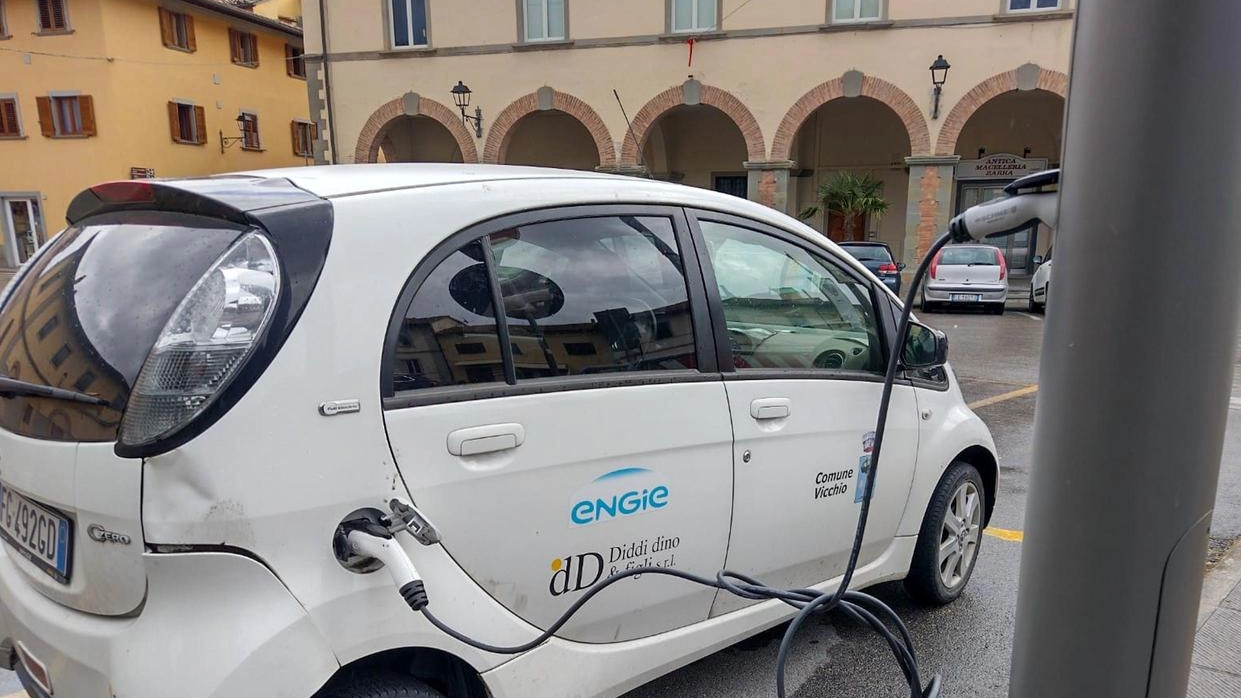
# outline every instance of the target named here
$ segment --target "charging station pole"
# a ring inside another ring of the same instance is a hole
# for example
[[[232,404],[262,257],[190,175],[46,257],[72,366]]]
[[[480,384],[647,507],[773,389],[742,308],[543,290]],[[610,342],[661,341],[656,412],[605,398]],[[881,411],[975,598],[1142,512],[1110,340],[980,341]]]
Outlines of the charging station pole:
[[[1241,93],[1234,75],[1241,66],[1241,3],[1234,0],[1078,0],[1061,178],[1055,266],[1044,338],[1010,688],[1010,697],[1183,698],[1187,685],[1210,519],[1215,496],[1233,372],[1241,292]]]

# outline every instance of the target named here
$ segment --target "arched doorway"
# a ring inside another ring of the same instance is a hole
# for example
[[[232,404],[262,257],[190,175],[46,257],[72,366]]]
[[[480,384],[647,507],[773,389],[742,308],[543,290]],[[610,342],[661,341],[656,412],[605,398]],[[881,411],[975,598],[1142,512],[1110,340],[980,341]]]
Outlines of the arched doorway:
[[[376,162],[446,162],[459,163],[464,162],[460,146],[450,130],[429,116],[411,116],[403,115],[393,119],[385,125],[378,136],[379,150]]]
[[[533,111],[517,121],[506,138],[506,147],[498,160],[503,164],[526,165],[586,170],[593,170],[600,165],[599,151],[594,138],[586,126],[573,116],[558,110]]]
[[[641,162],[653,178],[719,191],[746,198],[748,179],[744,164],[747,159],[747,142],[740,128],[724,111],[706,104],[682,105],[665,110],[646,130]]]
[[[965,122],[957,138],[955,153],[961,157],[957,170],[954,214],[971,206],[1003,195],[1003,187],[1021,175],[1059,165],[1065,100],[1056,93],[1040,89],[1010,91],[994,96],[978,107]],[[1047,249],[1051,242],[1048,228],[1038,227],[994,240],[995,244],[1003,249],[1010,272],[1018,276],[1034,272],[1033,257]]]
[[[889,105],[875,98],[859,96],[832,99],[810,113],[797,130],[790,148],[791,158],[799,164],[789,188],[795,204],[790,210],[801,215],[813,206],[820,208],[816,214],[805,219],[835,241],[877,241],[887,243],[896,259],[902,259],[906,234],[906,206],[909,184],[904,158],[911,156],[911,140],[905,122]],[[848,222],[840,214],[826,212],[819,198],[820,188],[842,174],[873,178],[880,183],[879,193],[888,208],[882,215],[859,216]]]

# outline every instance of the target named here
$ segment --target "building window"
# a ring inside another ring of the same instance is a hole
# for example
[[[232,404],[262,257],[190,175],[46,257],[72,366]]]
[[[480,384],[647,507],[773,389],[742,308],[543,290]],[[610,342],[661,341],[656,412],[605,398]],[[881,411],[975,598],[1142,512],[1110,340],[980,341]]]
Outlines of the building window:
[[[39,33],[61,32],[68,31],[66,0],[36,0],[39,29]]]
[[[877,20],[881,18],[882,4],[881,0],[833,0],[833,13],[832,18],[834,23],[864,22]]]
[[[397,47],[425,47],[429,45],[427,19],[427,0],[389,0],[389,6],[392,46]]]
[[[72,95],[68,96],[52,96],[36,98],[42,135],[52,138],[92,136],[96,135],[96,129],[92,97],[85,95]]]
[[[259,131],[258,114],[251,112],[242,112],[241,116],[242,148],[248,150],[262,150]]]
[[[566,38],[565,27],[565,0],[524,0],[524,37],[527,42],[557,40],[562,40]]]
[[[716,22],[717,0],[671,0],[671,28],[673,32],[686,32],[716,29]]]
[[[196,40],[194,28],[194,20],[192,16],[186,14],[172,12],[163,8],[158,8],[162,41],[165,47],[183,50],[191,52],[196,51]]]
[[[291,132],[293,151],[295,156],[306,158],[314,157],[314,142],[317,137],[317,126],[310,122],[296,120],[291,122]]]
[[[5,10],[5,0],[0,0],[0,39],[4,39],[9,38],[10,35],[7,26]]]
[[[1062,0],[1005,0],[1008,12],[1021,12],[1044,11],[1060,9]]]
[[[205,111],[203,107],[195,106],[191,103],[175,102],[168,102],[168,112],[171,138],[176,143],[202,145],[206,143]]]
[[[231,61],[235,64],[253,68],[259,66],[259,58],[257,37],[253,34],[229,29]]]
[[[17,98],[13,96],[7,97],[0,97],[0,138],[19,138],[23,136],[20,120]]]
[[[304,79],[306,78],[306,73],[304,57],[304,50],[300,47],[289,44],[285,44],[286,64],[286,71],[289,76]]]

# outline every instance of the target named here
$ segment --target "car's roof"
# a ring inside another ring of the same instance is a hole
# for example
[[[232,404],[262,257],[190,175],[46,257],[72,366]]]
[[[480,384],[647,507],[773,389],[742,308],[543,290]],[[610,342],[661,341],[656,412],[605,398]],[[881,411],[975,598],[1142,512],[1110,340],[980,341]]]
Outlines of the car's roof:
[[[837,243],[837,244],[843,247],[854,246],[864,246],[885,247],[889,247],[888,243],[877,241],[845,241]]]
[[[635,178],[585,171],[520,166],[441,163],[388,163],[297,167],[249,171],[236,174],[266,178],[284,178],[310,193],[326,198],[355,195],[373,192],[490,181],[532,179],[614,179],[620,182],[633,182]]]

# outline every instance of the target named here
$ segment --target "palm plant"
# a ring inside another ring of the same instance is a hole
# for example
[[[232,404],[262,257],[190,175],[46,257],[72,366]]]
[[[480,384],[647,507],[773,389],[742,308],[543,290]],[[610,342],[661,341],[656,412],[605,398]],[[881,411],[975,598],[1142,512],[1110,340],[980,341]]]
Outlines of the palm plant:
[[[816,216],[822,209],[841,217],[846,239],[853,240],[858,218],[864,218],[869,215],[881,216],[888,209],[888,202],[881,196],[882,182],[869,174],[860,176],[850,172],[838,172],[829,180],[820,185],[817,191],[818,205],[809,206],[798,215],[803,220]]]

